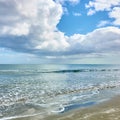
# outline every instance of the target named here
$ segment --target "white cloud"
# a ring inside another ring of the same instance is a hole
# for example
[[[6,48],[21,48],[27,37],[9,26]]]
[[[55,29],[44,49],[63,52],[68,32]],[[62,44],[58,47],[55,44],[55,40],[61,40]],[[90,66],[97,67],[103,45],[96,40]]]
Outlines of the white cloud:
[[[116,27],[107,27],[105,28],[101,28],[97,29],[92,32],[85,35],[78,35],[80,34],[73,36],[71,36],[70,39],[72,39],[72,42],[70,42],[71,46],[70,50],[74,50],[74,53],[86,53],[84,54],[91,53],[106,53],[106,52],[108,53],[118,51],[120,50],[120,29]]]
[[[95,11],[91,9],[90,8],[87,14],[89,16],[93,15],[94,13],[95,15]]]
[[[74,12],[73,15],[78,17],[82,15],[81,13]]]
[[[74,34],[74,35],[69,37],[64,35],[64,33],[59,31],[56,27],[59,22],[61,18],[63,13],[63,9],[60,3],[52,1],[53,0],[31,0],[29,3],[29,0],[1,0],[0,3],[0,29],[0,47],[5,48],[9,48],[15,51],[36,54],[40,56],[56,56],[60,55],[64,56],[67,55],[82,54],[86,54],[91,53],[89,54],[98,53],[113,52],[120,51],[120,29],[116,27],[112,27],[100,28],[92,32],[85,35],[78,34]],[[111,16],[112,17],[113,13]]]
[[[74,4],[77,4],[81,1],[79,0],[69,0],[70,2]]]
[[[99,11],[107,11],[108,12],[108,16],[111,18],[114,18],[113,24],[116,25],[120,25],[120,15],[119,17],[120,9],[120,5],[119,7],[120,3],[120,0],[108,0],[110,1],[106,0],[97,0],[93,1],[89,1],[89,3],[84,6],[88,9],[88,11],[87,15],[92,15]]]
[[[113,24],[116,25],[120,25],[120,14],[119,16],[120,12],[120,7],[114,7],[110,13],[109,12],[109,17],[112,18],[114,18]]]
[[[92,1],[88,1],[90,2],[84,6],[87,8],[92,8],[94,11],[94,12],[101,11],[105,11],[103,10],[108,11],[109,11],[113,8],[112,7],[120,4],[120,0],[108,0],[110,1],[106,0],[96,0]],[[91,10],[92,9],[90,9],[90,10]]]
[[[48,30],[54,29],[56,28],[56,24],[58,24],[60,19],[62,15],[62,7],[61,5],[56,3],[51,0],[45,0],[47,1],[41,0],[31,0],[31,2],[28,1],[30,0],[18,0],[20,1],[14,0],[4,0],[0,1],[0,8],[2,12],[0,15],[0,19],[1,17],[4,21],[3,22],[1,21],[0,22],[2,26],[12,26],[16,24],[20,23],[24,21],[24,23],[30,24],[32,26],[37,26],[42,28],[43,27]]]
[[[35,49],[39,51],[39,50],[54,51],[59,52],[60,51],[64,51],[68,48],[66,47],[69,47],[69,43],[67,43],[66,38],[64,35],[64,33],[57,31],[59,32],[53,32],[52,34],[52,32],[48,34],[49,33],[45,33],[44,37],[43,35],[44,38],[42,39],[45,39],[40,45],[38,40],[38,42],[35,48]]]
[[[4,26],[2,29],[1,34],[5,35],[3,34],[17,35],[19,36],[24,35],[28,35],[29,33],[29,28],[30,28],[29,24],[25,23],[17,23],[16,25],[12,26]]]
[[[79,0],[54,0],[62,4],[64,4],[66,2],[73,4],[77,4],[81,1]]]
[[[28,1],[30,0],[18,0],[20,1],[14,0],[3,0],[5,1],[0,1],[0,8],[2,11],[1,15],[0,13],[0,18],[5,19],[5,21],[0,21],[1,25],[0,23],[1,30],[0,31],[1,42],[3,38],[4,40],[5,41],[1,43],[1,46],[12,47],[13,47],[14,50],[14,45],[20,42],[20,40],[17,40],[19,36],[23,36],[24,34],[25,38],[25,39],[22,37],[22,41],[21,39],[23,45],[19,46],[23,49],[32,49],[35,50],[39,48],[39,50],[46,50],[47,48],[52,51],[54,50],[58,50],[58,48],[63,49],[68,45],[65,39],[64,33],[59,32],[56,27],[56,26],[59,22],[63,13],[62,5],[51,0],[31,0],[31,2]],[[5,42],[9,42],[10,40],[11,43],[9,44],[4,44]],[[16,42],[14,43],[15,39],[15,37],[11,37],[16,35]],[[11,39],[8,41],[7,39],[7,36]],[[51,47],[50,49],[48,48]]]
[[[98,27],[103,27],[109,24],[111,24],[109,21],[103,20],[99,22],[97,26]]]

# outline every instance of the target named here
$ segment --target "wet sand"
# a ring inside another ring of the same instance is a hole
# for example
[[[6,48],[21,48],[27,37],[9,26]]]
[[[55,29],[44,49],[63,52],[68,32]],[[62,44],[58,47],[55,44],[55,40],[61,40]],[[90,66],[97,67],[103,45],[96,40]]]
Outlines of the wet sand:
[[[120,120],[120,96],[117,96],[108,101],[101,103],[100,104],[85,108],[74,110],[69,111],[65,113],[62,113],[58,115],[53,115],[46,118],[43,117],[45,116],[39,115],[36,116],[23,118],[15,119],[13,120]]]
[[[74,110],[67,113],[62,114],[64,115],[59,115],[47,118],[44,120],[120,120],[120,96],[117,96],[112,99],[103,103],[101,103],[98,105],[97,105],[90,107],[77,110]]]

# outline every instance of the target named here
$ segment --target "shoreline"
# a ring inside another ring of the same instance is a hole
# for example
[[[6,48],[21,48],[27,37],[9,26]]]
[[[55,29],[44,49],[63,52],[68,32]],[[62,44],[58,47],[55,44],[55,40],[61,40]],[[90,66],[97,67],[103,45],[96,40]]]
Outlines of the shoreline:
[[[107,101],[105,101],[101,103],[94,105],[84,108],[80,108],[68,111],[69,112],[62,113],[55,115],[50,115],[47,117],[46,117],[39,115],[28,117],[23,118],[11,119],[14,120],[120,120],[120,95],[118,95],[114,97]]]
[[[75,109],[77,110],[72,110],[69,112],[64,114],[53,116],[52,115],[50,119],[50,117],[43,120],[120,120],[120,95],[119,95],[117,96],[116,96],[107,101],[91,106],[85,108]]]

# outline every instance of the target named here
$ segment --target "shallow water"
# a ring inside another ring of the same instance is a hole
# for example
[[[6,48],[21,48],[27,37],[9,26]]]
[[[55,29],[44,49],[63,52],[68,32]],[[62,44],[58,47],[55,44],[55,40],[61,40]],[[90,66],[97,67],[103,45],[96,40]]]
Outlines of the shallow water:
[[[49,115],[51,114],[62,113],[79,107],[83,107],[90,106],[110,98],[111,97],[115,95],[120,93],[120,66],[118,65],[0,65],[0,119],[11,119],[19,117],[33,116],[39,114],[43,116]]]

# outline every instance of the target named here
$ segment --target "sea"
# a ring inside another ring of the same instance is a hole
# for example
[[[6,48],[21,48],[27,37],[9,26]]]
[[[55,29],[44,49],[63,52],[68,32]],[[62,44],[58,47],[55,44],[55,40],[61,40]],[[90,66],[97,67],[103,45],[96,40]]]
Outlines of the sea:
[[[0,67],[0,120],[11,120],[17,118],[21,118],[39,115],[48,116],[54,114],[62,114],[71,110],[81,108],[92,106],[94,105],[110,99],[116,95],[120,95],[120,65],[98,64],[43,64],[45,65],[39,64],[35,64],[29,65],[27,64],[23,65],[5,64],[1,64]]]

